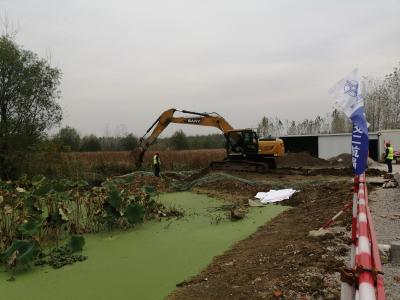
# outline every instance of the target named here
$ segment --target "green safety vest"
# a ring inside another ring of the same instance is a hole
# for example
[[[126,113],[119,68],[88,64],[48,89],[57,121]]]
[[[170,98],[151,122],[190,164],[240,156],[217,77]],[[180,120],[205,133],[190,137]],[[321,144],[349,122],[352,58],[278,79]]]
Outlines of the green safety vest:
[[[391,147],[386,148],[388,149],[388,153],[386,158],[390,160],[393,160],[394,156],[394,151],[393,147],[389,146]]]
[[[153,160],[153,164],[156,165],[158,164],[161,165],[161,162],[158,156],[156,155],[154,155]]]

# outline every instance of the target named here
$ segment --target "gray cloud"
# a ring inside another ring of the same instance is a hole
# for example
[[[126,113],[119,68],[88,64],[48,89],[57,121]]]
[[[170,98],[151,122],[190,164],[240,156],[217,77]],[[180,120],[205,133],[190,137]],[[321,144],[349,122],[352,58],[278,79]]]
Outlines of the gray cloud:
[[[218,111],[237,127],[252,127],[264,115],[293,119],[311,118],[329,111],[333,104],[326,91],[338,80],[357,66],[363,75],[381,76],[390,72],[400,59],[400,24],[398,20],[400,5],[398,1],[315,1],[262,1],[202,0],[100,1],[0,0],[0,7],[19,28],[16,41],[42,56],[51,53],[53,63],[63,70],[61,102],[65,110],[64,123],[77,128],[84,133],[104,134],[106,127],[112,128],[124,123],[128,131],[141,135],[163,109],[171,107],[202,111]],[[202,133],[211,131],[185,127],[187,133]],[[165,133],[170,133],[178,127],[174,127]]]

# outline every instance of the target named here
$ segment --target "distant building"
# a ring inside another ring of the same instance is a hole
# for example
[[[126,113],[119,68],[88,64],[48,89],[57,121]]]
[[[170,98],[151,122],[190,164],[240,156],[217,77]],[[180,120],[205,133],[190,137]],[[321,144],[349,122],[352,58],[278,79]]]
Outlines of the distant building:
[[[286,152],[308,152],[313,156],[325,159],[331,158],[343,153],[351,154],[351,133],[340,133],[338,134],[301,135],[289,135],[280,137],[284,142]],[[395,150],[400,150],[400,129],[395,129],[391,130],[383,130],[379,132],[373,132],[369,133],[369,156],[375,160],[381,160],[385,152],[385,148],[384,146],[385,142],[390,141]]]

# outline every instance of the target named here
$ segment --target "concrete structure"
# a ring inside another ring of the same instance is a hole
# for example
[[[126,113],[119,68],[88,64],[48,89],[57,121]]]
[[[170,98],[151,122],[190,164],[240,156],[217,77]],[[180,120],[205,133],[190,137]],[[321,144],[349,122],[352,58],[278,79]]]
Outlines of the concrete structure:
[[[331,135],[322,135],[318,136],[318,149],[319,157],[325,159],[330,158],[342,153],[349,153],[351,145],[351,134],[333,134]]]
[[[341,133],[339,134],[302,135],[285,136],[281,137],[284,140],[286,152],[308,152],[313,156],[326,159],[345,153],[351,154],[351,133]],[[400,151],[400,129],[395,129],[393,130],[383,130],[379,132],[373,132],[369,133],[369,154],[371,158],[378,161],[383,159],[385,152],[385,142],[389,140],[396,151]]]
[[[343,134],[332,134],[318,135],[318,157],[326,159],[336,156],[343,153],[351,153],[351,133],[345,133]],[[370,155],[373,159],[377,160],[379,156],[378,147],[378,143],[379,137],[377,133],[369,133],[370,147],[369,146]]]

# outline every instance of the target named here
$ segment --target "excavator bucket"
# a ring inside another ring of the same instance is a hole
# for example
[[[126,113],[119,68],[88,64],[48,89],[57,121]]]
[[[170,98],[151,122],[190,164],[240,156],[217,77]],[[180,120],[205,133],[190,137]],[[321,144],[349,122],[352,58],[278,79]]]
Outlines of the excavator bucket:
[[[137,170],[141,168],[142,165],[145,152],[145,149],[141,148],[142,147],[138,147],[131,151],[131,155],[133,159],[135,166],[135,167]]]

